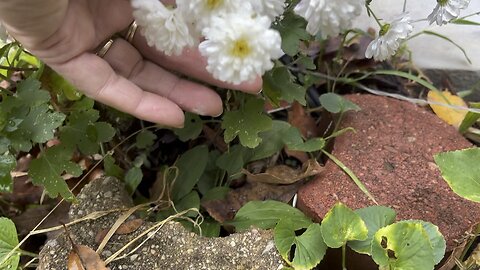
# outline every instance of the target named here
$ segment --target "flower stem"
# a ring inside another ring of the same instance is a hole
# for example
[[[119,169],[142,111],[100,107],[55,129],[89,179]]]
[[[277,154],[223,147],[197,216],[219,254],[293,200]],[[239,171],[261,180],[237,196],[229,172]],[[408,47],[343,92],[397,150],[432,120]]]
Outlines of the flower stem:
[[[342,270],[347,270],[346,265],[346,245],[345,243],[342,247]]]
[[[370,6],[367,5],[366,7],[369,13],[370,14],[372,15],[379,26],[381,29],[383,26],[383,25],[370,7]]]

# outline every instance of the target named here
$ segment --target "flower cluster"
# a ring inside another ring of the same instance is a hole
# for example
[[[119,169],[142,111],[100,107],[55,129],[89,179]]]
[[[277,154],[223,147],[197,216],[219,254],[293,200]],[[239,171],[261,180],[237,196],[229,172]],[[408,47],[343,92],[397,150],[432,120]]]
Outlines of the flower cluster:
[[[131,0],[134,8],[134,16],[140,25],[149,45],[154,46],[168,55],[180,55],[184,48],[198,46],[201,54],[207,58],[207,69],[216,79],[235,84],[254,79],[273,67],[272,60],[276,60],[283,55],[280,33],[270,27],[276,17],[284,13],[285,0],[268,0],[264,1],[252,0],[245,1],[231,0],[176,0],[176,6],[169,9],[157,0]],[[199,42],[202,35],[204,40]]]
[[[175,6],[167,7],[158,0],[132,0],[134,15],[149,45],[154,46],[167,55],[179,55],[187,47],[193,48],[198,47],[199,51],[207,60],[207,69],[216,79],[235,84],[254,79],[272,68],[274,61],[284,55],[281,46],[282,40],[278,31],[272,29],[272,24],[277,23],[285,11],[287,0],[176,0]],[[370,7],[371,0],[301,0],[290,10],[307,21],[306,31],[312,35],[323,38],[334,37],[351,28],[353,18],[361,14],[364,4],[370,14],[374,14]],[[380,28],[378,37],[369,44],[365,54],[367,58],[383,61],[396,54],[402,42],[406,40],[413,31],[412,21],[406,11],[392,21],[387,23],[374,16]],[[470,0],[437,0],[437,5],[427,19],[432,24],[442,25],[458,17],[461,11],[469,5]]]

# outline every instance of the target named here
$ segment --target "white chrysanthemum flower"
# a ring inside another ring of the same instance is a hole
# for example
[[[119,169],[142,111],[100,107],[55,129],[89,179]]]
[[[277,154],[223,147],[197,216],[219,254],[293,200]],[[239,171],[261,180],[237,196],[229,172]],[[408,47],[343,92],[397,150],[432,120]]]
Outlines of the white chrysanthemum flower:
[[[437,0],[437,4],[431,14],[427,18],[430,24],[435,23],[440,26],[447,23],[453,19],[457,18],[460,14],[460,10],[468,7],[470,0]]]
[[[250,3],[252,7],[255,12],[261,15],[268,16],[272,22],[273,21],[274,21],[276,17],[284,13],[285,5],[285,0],[249,0],[248,2]]]
[[[202,32],[204,28],[211,25],[211,19],[216,16],[222,16],[228,14],[235,13],[239,11],[249,7],[249,4],[243,1],[235,0],[176,0],[176,5],[179,10],[183,13],[184,17],[196,25],[198,31]]]
[[[175,9],[171,10],[167,8],[158,0],[132,0],[132,6],[134,10],[133,14],[137,22],[142,28],[142,33],[145,37],[149,46],[154,46],[159,50],[163,52],[167,55],[180,55],[185,47],[193,47],[198,39],[192,34],[192,29],[190,29],[182,14]]]
[[[406,39],[413,30],[410,17],[406,12],[400,16],[391,23],[383,25],[379,33],[379,37],[372,41],[367,48],[365,55],[368,58],[373,58],[378,61],[383,61],[395,54],[403,40]]]
[[[308,23],[306,29],[310,34],[315,35],[320,31],[323,38],[327,38],[329,36],[337,36],[342,31],[351,27],[351,23],[354,17],[360,15],[362,10],[363,0],[303,0],[294,8],[294,12],[306,19]]]
[[[281,48],[281,39],[280,35],[276,30],[270,29],[271,21],[265,16],[257,16],[252,18],[249,13],[236,13],[225,16],[213,17],[211,26],[206,28],[204,32],[206,40],[200,43],[199,48],[202,55],[206,57],[208,62],[207,69],[216,79],[226,82],[237,84],[254,79],[273,67],[272,59],[277,59],[284,54]]]

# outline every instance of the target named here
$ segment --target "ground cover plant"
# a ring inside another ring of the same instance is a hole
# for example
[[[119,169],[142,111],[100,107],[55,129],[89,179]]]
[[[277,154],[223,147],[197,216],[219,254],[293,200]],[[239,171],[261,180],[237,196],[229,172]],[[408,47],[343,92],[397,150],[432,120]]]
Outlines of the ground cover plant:
[[[235,84],[263,75],[263,93],[250,95],[225,89],[217,89],[224,100],[224,114],[216,118],[187,113],[184,128],[172,129],[141,121],[89,99],[15,41],[6,41],[0,50],[1,101],[0,106],[0,207],[2,213],[0,239],[0,268],[13,269],[35,267],[38,247],[29,240],[40,235],[40,225],[46,223],[54,230],[64,230],[53,216],[61,202],[75,203],[75,195],[82,186],[101,175],[113,176],[122,180],[138,205],[130,214],[137,211],[146,219],[161,222],[175,217],[186,227],[204,236],[215,237],[255,227],[274,230],[276,249],[292,269],[312,269],[321,262],[328,248],[342,249],[342,263],[345,270],[346,249],[371,256],[380,269],[432,269],[444,259],[445,241],[435,224],[419,220],[397,221],[394,209],[380,205],[354,210],[339,202],[332,207],[321,223],[317,223],[289,204],[300,185],[323,170],[323,165],[328,159],[338,165],[374,204],[378,203],[358,176],[330,152],[336,137],[356,132],[353,128],[338,129],[344,115],[361,109],[340,95],[345,93],[370,92],[385,95],[401,95],[412,101],[425,100],[435,113],[476,144],[480,144],[479,103],[466,103],[460,96],[437,89],[409,60],[405,41],[421,34],[433,35],[457,49],[464,50],[451,39],[433,32],[415,28],[415,20],[426,19],[432,24],[476,24],[459,13],[469,5],[467,0],[432,0],[432,12],[428,18],[410,18],[406,9],[390,22],[370,8],[371,0],[319,1],[177,1],[177,6],[165,6],[156,1],[133,0],[135,15],[150,45],[168,54],[180,54],[185,47],[197,47],[208,61],[207,69],[217,79]],[[480,202],[480,152],[478,148],[436,154],[434,158],[444,178],[455,193],[469,200]],[[372,33],[353,28],[351,18],[360,14],[363,7],[379,25]],[[459,269],[475,269],[480,263],[469,247],[475,248],[473,239],[457,262]],[[72,243],[76,254],[91,253],[88,248]],[[23,222],[17,217],[30,218],[30,222]],[[35,210],[40,216],[30,217]],[[173,21],[173,28],[164,27]]]

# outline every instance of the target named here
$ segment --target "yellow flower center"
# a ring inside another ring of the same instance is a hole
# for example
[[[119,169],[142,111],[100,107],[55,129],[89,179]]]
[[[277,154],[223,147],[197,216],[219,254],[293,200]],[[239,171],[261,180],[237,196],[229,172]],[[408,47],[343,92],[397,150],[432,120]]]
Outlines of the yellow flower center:
[[[208,8],[208,9],[213,10],[217,8],[222,4],[223,4],[223,0],[206,0],[206,4]]]
[[[241,39],[236,40],[233,45],[231,51],[231,55],[236,57],[239,58],[244,58],[248,56],[251,52],[251,49],[249,44],[247,40],[243,38],[239,38]]]

